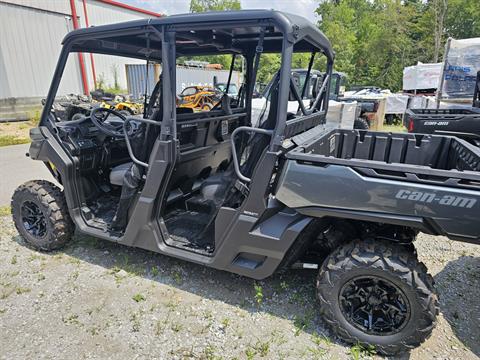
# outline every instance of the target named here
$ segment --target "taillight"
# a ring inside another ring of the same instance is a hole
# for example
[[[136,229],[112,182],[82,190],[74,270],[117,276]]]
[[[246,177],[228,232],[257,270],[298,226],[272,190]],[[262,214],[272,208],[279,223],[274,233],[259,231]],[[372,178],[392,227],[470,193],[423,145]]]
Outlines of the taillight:
[[[409,118],[408,132],[414,132],[414,123],[413,118]]]

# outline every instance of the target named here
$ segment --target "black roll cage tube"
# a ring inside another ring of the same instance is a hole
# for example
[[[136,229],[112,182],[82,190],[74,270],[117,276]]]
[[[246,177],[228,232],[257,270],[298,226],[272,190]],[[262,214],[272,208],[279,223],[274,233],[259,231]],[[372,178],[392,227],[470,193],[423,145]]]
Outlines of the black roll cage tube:
[[[175,83],[175,60],[176,56],[175,41],[176,26],[163,25],[159,28],[149,25],[142,30],[146,33],[153,32],[161,35],[163,44],[161,61],[164,69],[162,85],[164,106],[163,107],[163,124],[160,136],[161,141],[171,138],[176,139],[176,119],[175,102],[172,97],[170,84]],[[289,32],[281,20],[278,25],[283,35],[281,53],[281,59],[279,93],[279,101],[277,107],[278,120],[272,134],[273,140],[270,145],[270,151],[276,151],[283,141],[283,132],[286,126],[287,110],[287,105],[290,89],[294,85],[290,76],[292,55],[294,50],[294,44],[305,38],[293,38]],[[74,42],[78,39],[71,36],[64,44],[59,58],[41,117],[40,126],[45,126],[50,120],[50,113],[68,57],[71,51],[75,46],[75,52],[81,52],[81,47]],[[328,56],[328,52],[322,51],[315,39],[308,40],[315,47],[327,56],[327,75],[324,79],[322,86],[310,110],[306,109],[296,88],[293,89],[293,93],[300,106],[300,110],[304,115],[311,114],[318,104],[329,82],[333,64],[333,57]],[[256,75],[250,70],[246,98],[246,107],[251,109],[251,104],[254,81],[251,75]],[[258,37],[262,37],[262,33],[268,24],[273,24],[268,20],[257,20],[250,26],[258,26],[261,31]],[[132,30],[125,30],[125,33],[139,32],[139,28]],[[328,107],[328,101],[324,101],[323,110],[326,111]],[[52,121],[52,126],[55,134],[56,124]],[[246,59],[251,58],[251,54],[245,53]],[[328,93],[324,100],[328,100]],[[255,56],[254,61],[260,58]],[[109,54],[114,56],[119,54]],[[253,68],[253,63],[249,65]]]

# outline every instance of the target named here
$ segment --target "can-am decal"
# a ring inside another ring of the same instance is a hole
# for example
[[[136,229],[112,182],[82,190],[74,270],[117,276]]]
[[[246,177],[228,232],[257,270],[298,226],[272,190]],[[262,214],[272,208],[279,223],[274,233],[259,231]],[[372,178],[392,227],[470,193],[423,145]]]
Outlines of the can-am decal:
[[[422,125],[429,126],[446,126],[450,123],[447,121],[426,121],[422,123],[424,124]]]
[[[398,199],[407,200],[423,203],[437,203],[441,205],[452,206],[452,207],[471,208],[476,204],[477,200],[473,198],[456,196],[454,195],[439,195],[435,193],[412,191],[403,189],[398,191],[395,197]]]

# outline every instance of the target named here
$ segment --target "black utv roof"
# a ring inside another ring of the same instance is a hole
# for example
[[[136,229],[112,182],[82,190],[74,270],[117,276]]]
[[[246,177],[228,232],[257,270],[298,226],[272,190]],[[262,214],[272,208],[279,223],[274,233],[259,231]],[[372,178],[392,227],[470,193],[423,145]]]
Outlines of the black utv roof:
[[[145,53],[150,52],[150,58],[155,59],[161,59],[161,38],[163,29],[176,31],[176,42],[177,56],[188,55],[202,55],[222,52],[227,53],[243,53],[254,50],[257,45],[260,27],[266,27],[264,46],[264,52],[282,52],[282,37],[287,37],[290,41],[295,43],[294,52],[322,51],[328,58],[333,59],[334,55],[330,42],[322,32],[313,24],[304,18],[296,15],[272,10],[244,10],[240,11],[211,12],[192,14],[183,14],[151,19],[145,19],[101,26],[79,29],[71,32],[63,39],[63,44],[72,46],[71,51],[95,52],[115,55],[145,58]],[[146,31],[149,33],[150,51],[147,47]]]

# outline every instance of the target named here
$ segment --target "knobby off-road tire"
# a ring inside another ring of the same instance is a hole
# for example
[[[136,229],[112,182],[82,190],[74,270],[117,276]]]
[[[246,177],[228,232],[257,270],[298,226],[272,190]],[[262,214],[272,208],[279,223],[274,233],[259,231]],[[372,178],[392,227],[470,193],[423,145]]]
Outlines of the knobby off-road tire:
[[[368,239],[366,240],[356,240],[337,249],[325,260],[319,272],[317,283],[317,293],[320,303],[320,311],[323,319],[337,336],[349,343],[373,344],[377,351],[387,356],[408,351],[422,343],[431,333],[435,325],[438,312],[438,303],[433,284],[433,278],[427,273],[427,269],[407,247],[385,241]],[[381,319],[396,319],[395,326],[382,329],[380,325],[385,324]],[[361,303],[366,303],[367,312],[359,309]],[[361,315],[372,314],[371,306],[375,306],[374,317]],[[385,314],[381,315],[381,309],[387,309]],[[372,326],[372,321],[380,326]],[[391,294],[387,298],[383,293]]]
[[[354,120],[354,129],[367,130],[370,128],[368,121],[363,118],[358,118]]]
[[[45,251],[49,251],[61,248],[73,237],[74,225],[69,215],[65,198],[63,192],[56,186],[48,181],[40,180],[36,180],[27,182],[16,189],[13,195],[11,203],[13,221],[20,235],[25,239],[27,243],[39,250]]]

